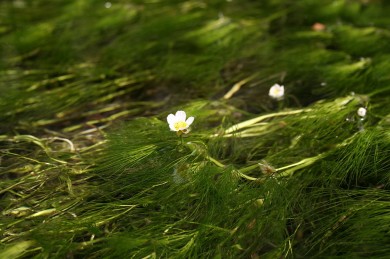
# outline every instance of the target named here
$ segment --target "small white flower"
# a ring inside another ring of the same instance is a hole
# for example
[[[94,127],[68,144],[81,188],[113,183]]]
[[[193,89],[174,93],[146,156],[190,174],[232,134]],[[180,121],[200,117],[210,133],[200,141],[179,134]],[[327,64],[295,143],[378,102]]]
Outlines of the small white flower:
[[[189,132],[189,126],[193,123],[194,119],[194,117],[189,117],[186,121],[186,113],[183,111],[177,111],[175,115],[173,114],[169,114],[167,117],[167,121],[171,130],[172,131],[181,132],[185,133],[185,134]]]
[[[366,108],[362,107],[361,107],[357,110],[357,114],[361,117],[365,117],[367,112]]]
[[[275,84],[270,88],[269,92],[269,96],[275,99],[279,100],[283,98],[284,94],[284,87],[283,85]]]

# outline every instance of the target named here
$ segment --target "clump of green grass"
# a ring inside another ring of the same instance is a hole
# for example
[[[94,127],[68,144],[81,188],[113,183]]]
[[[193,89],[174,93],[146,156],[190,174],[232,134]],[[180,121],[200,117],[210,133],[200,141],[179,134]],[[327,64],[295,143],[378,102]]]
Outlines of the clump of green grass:
[[[388,254],[389,150],[389,126],[388,23],[389,5],[383,1],[264,1],[260,3],[249,1],[172,1],[117,1],[108,9],[102,3],[81,1],[38,1],[23,8],[11,2],[1,3],[0,44],[5,47],[0,65],[0,114],[2,123],[0,127],[0,209],[0,257],[15,258],[39,257],[230,258],[289,258],[298,257],[383,258]],[[166,115],[182,109],[195,119],[190,133],[180,138],[167,127]],[[287,91],[282,102],[268,97],[269,86],[282,83]],[[316,21],[324,24],[324,30],[315,31],[312,26]],[[363,118],[356,113],[361,106],[368,110]]]

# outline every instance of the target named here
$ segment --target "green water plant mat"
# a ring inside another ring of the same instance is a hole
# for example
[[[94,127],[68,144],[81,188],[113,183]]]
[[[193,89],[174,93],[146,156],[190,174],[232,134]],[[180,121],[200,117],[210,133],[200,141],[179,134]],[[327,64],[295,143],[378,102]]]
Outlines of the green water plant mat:
[[[81,0],[32,1],[14,0],[0,2],[0,258],[388,258],[390,253],[390,17],[390,2],[383,0],[263,0],[214,0],[210,1],[146,0],[91,1]]]

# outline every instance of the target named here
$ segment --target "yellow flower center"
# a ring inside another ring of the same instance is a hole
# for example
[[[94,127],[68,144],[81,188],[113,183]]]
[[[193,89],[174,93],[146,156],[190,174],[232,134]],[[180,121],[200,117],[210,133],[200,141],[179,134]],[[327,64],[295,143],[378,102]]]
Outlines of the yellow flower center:
[[[175,131],[176,129],[177,131],[181,129],[183,129],[187,127],[187,123],[184,121],[180,121],[175,123],[174,124]]]
[[[278,88],[274,88],[272,92],[272,94],[276,96],[276,95],[280,95],[282,91],[280,91],[282,90]]]

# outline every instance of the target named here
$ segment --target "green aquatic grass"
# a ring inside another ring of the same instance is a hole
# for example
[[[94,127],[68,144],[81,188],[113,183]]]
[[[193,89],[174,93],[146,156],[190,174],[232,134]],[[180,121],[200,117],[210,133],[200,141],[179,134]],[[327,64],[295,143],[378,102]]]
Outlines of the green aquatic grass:
[[[128,258],[387,258],[389,251],[389,152],[390,100],[388,3],[384,1],[313,1],[268,0],[264,1],[115,1],[109,9],[100,1],[40,1],[23,5],[14,1],[0,3],[0,91],[0,234],[0,258]],[[196,116],[190,133],[180,138],[169,129],[165,116],[184,109],[188,116]],[[284,84],[287,93],[281,102],[268,97],[268,89],[275,83]],[[325,31],[314,31],[311,26],[317,22],[325,24]],[[367,107],[367,117],[361,118],[356,114],[359,107]]]

